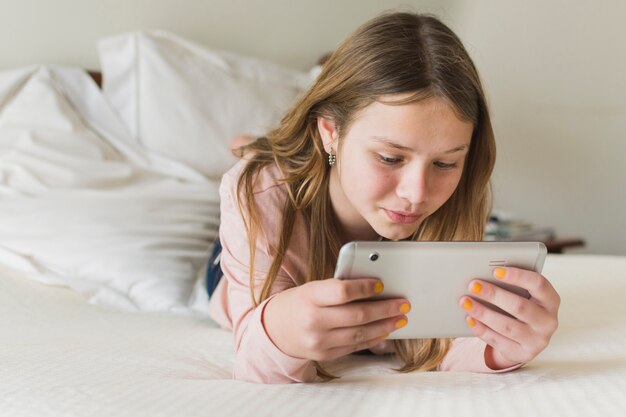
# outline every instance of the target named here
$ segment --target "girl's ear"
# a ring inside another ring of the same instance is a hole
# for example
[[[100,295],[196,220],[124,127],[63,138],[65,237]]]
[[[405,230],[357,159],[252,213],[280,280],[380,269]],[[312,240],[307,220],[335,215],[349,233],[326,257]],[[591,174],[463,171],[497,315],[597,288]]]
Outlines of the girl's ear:
[[[337,153],[336,144],[337,132],[334,120],[331,118],[321,116],[317,118],[317,127],[321,137],[325,151],[330,154],[331,150],[335,154]]]

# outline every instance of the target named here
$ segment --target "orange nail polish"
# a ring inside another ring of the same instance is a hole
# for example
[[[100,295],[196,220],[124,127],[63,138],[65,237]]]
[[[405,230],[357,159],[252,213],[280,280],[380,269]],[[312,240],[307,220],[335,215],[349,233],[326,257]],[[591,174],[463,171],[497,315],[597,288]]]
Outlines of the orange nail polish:
[[[390,335],[388,334],[382,336],[381,335],[380,340],[384,340],[388,338],[387,337]]]
[[[409,312],[411,308],[409,303],[403,303],[400,307],[400,312],[403,314],[405,314]]]
[[[473,304],[471,300],[469,299],[467,299],[463,302],[462,307],[467,311],[471,311],[473,307]]]
[[[476,324],[475,320],[472,318],[470,317],[466,320],[469,327],[474,327]]]
[[[483,288],[481,284],[477,282],[476,282],[472,285],[471,292],[472,292],[476,294],[480,293],[482,289]]]
[[[395,323],[395,327],[398,329],[404,327],[409,322],[405,319],[400,319]]]
[[[501,267],[499,267],[494,270],[494,276],[498,279],[504,279],[506,275],[506,269]]]
[[[382,282],[377,282],[374,286],[374,292],[378,294],[383,292],[384,288],[384,284],[383,286]]]

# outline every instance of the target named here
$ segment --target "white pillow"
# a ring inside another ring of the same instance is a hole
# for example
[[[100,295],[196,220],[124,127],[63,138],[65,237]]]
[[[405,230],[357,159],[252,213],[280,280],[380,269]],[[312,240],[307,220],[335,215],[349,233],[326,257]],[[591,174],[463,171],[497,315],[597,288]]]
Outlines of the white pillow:
[[[51,284],[68,285],[80,292],[93,303],[134,311],[163,311],[192,313],[194,307],[203,310],[197,294],[192,294],[198,273],[206,263],[211,243],[216,238],[219,215],[218,183],[207,180],[203,175],[179,163],[141,149],[107,103],[99,89],[83,70],[65,68],[33,68],[0,72],[0,263],[18,269],[34,279]]]
[[[298,94],[310,83],[311,75],[252,58],[210,49],[165,32],[133,32],[99,41],[99,51],[104,82],[103,90],[109,101],[127,125],[137,142],[149,149],[177,160],[201,172],[211,179],[218,179],[235,161],[227,144],[237,134],[263,135],[277,123]]]

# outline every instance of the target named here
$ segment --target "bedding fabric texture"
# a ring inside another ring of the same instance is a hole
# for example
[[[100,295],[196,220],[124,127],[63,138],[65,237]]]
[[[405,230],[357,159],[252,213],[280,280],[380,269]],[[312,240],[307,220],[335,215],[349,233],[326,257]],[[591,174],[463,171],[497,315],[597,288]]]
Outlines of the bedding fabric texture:
[[[265,135],[279,120],[298,94],[307,86],[316,73],[301,72],[261,60],[207,47],[163,31],[133,32],[104,39],[99,42],[99,52],[104,82],[103,90],[107,98],[130,130],[135,140],[143,146],[162,155],[166,155],[198,170],[208,177],[218,180],[235,161],[228,147],[229,141],[237,134]]]
[[[134,311],[159,311],[205,314],[207,302],[199,280],[213,241],[216,237],[219,218],[218,182],[183,164],[140,147],[106,101],[101,91],[83,70],[55,67],[33,67],[0,72],[0,263],[22,271],[22,276],[50,284],[70,286],[93,303]]]
[[[626,305],[622,300],[626,290],[626,258],[583,255],[549,255],[543,271],[561,294],[560,327],[546,350],[524,368],[507,374],[482,374],[447,372],[399,374],[390,369],[398,364],[388,357],[353,355],[324,366],[342,377],[329,383],[278,385],[257,385],[230,379],[234,357],[232,334],[219,329],[209,318],[166,314],[133,314],[87,304],[74,292],[24,279],[23,274],[0,267],[0,415],[13,417],[100,416],[136,417],[173,416],[252,416],[256,417],[329,416],[440,416],[444,417],[583,416],[622,417],[626,408]]]

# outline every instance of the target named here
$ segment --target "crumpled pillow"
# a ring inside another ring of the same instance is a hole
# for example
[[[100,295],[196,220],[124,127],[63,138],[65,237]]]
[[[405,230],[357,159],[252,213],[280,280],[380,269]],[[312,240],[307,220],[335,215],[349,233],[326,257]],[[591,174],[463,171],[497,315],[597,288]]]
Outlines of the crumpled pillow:
[[[300,92],[309,85],[313,74],[282,67],[269,62],[228,52],[220,51],[197,44],[163,31],[148,32],[132,32],[104,39],[98,43],[104,83],[103,92],[139,144],[159,154],[167,156],[194,168],[209,178],[218,180],[236,162],[227,143],[238,134],[262,136],[275,126]]]
[[[133,138],[90,77],[78,68],[32,67],[0,72],[0,263],[21,271],[26,276],[44,283],[70,286],[93,303],[130,311],[159,311],[206,314],[206,293],[202,294],[199,276],[207,260],[219,221],[219,182],[207,179],[203,174],[179,162],[142,148]]]

